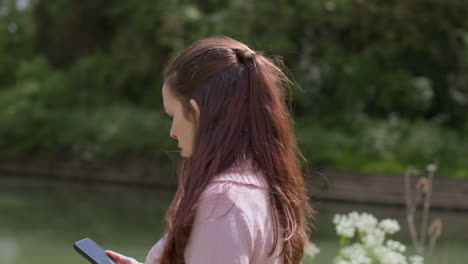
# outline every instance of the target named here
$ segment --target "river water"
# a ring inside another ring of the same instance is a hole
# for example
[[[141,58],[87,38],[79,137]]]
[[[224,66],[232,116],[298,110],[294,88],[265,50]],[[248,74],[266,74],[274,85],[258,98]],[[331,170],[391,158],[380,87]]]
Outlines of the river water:
[[[162,236],[164,215],[175,190],[161,187],[132,186],[98,183],[83,183],[62,181],[47,179],[38,179],[3,176],[0,180],[0,264],[27,264],[36,263],[59,264],[83,264],[87,262],[72,249],[72,243],[85,237],[90,237],[104,247],[135,258],[142,262],[151,247]],[[326,201],[312,200],[316,211],[313,233],[310,239],[322,250],[314,263],[330,263],[338,248],[338,242],[332,222],[334,214],[354,211],[371,213],[380,218],[394,218],[400,221],[403,230],[392,238],[402,241],[411,249],[411,244],[405,224],[405,213],[404,208]],[[457,264],[467,263],[468,255],[468,212],[440,210],[431,212],[431,217],[440,217],[443,222],[443,232],[434,252],[426,257],[428,264]]]

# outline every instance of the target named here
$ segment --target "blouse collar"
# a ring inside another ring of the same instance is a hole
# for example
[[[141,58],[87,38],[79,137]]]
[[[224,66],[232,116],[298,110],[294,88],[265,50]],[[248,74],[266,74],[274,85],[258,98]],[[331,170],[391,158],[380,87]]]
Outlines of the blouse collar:
[[[252,160],[248,159],[249,160],[244,161],[238,165],[228,169],[221,173],[216,176],[211,182],[233,182],[248,185],[252,185],[257,187],[266,188],[268,187],[268,184],[263,173],[259,170],[255,170]]]

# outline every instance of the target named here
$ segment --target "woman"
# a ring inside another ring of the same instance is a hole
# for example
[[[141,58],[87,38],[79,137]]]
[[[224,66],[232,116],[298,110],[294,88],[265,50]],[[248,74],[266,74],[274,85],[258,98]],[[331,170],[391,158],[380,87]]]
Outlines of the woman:
[[[308,200],[299,163],[300,154],[296,144],[286,98],[289,81],[280,68],[270,60],[241,43],[229,37],[203,39],[189,46],[165,69],[162,91],[165,111],[172,118],[171,137],[178,140],[178,145],[181,149],[181,156],[186,158],[179,169],[178,189],[166,215],[166,234],[150,251],[146,260],[147,264],[273,263],[300,263],[304,255],[304,249],[308,244],[306,220],[312,213]],[[111,251],[106,252],[123,264],[139,262]]]

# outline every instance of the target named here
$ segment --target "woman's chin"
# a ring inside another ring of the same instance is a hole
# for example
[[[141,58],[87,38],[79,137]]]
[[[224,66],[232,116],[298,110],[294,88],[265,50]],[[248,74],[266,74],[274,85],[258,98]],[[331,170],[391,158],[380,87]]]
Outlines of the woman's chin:
[[[179,153],[180,151],[180,156],[184,158],[187,158],[182,148],[181,150],[180,148]]]
[[[190,154],[188,154],[182,149],[178,150],[180,151],[180,156],[184,158],[188,158],[192,155]]]

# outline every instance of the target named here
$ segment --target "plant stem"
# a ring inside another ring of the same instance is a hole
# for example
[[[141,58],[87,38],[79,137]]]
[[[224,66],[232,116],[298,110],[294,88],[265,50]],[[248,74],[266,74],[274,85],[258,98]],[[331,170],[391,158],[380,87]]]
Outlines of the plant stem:
[[[419,243],[416,231],[414,220],[415,211],[417,204],[415,197],[412,195],[411,182],[411,171],[412,170],[408,169],[406,170],[404,180],[405,178],[405,200],[407,212],[407,216],[406,214],[408,226],[413,243],[414,246],[419,253]]]
[[[429,213],[430,203],[432,191],[432,185],[434,176],[434,172],[430,171],[428,177],[428,185],[427,192],[425,196],[423,214],[422,219],[422,223],[420,233],[420,237],[421,245],[420,243],[422,254],[424,251],[424,246],[425,240],[427,233],[427,225]]]

